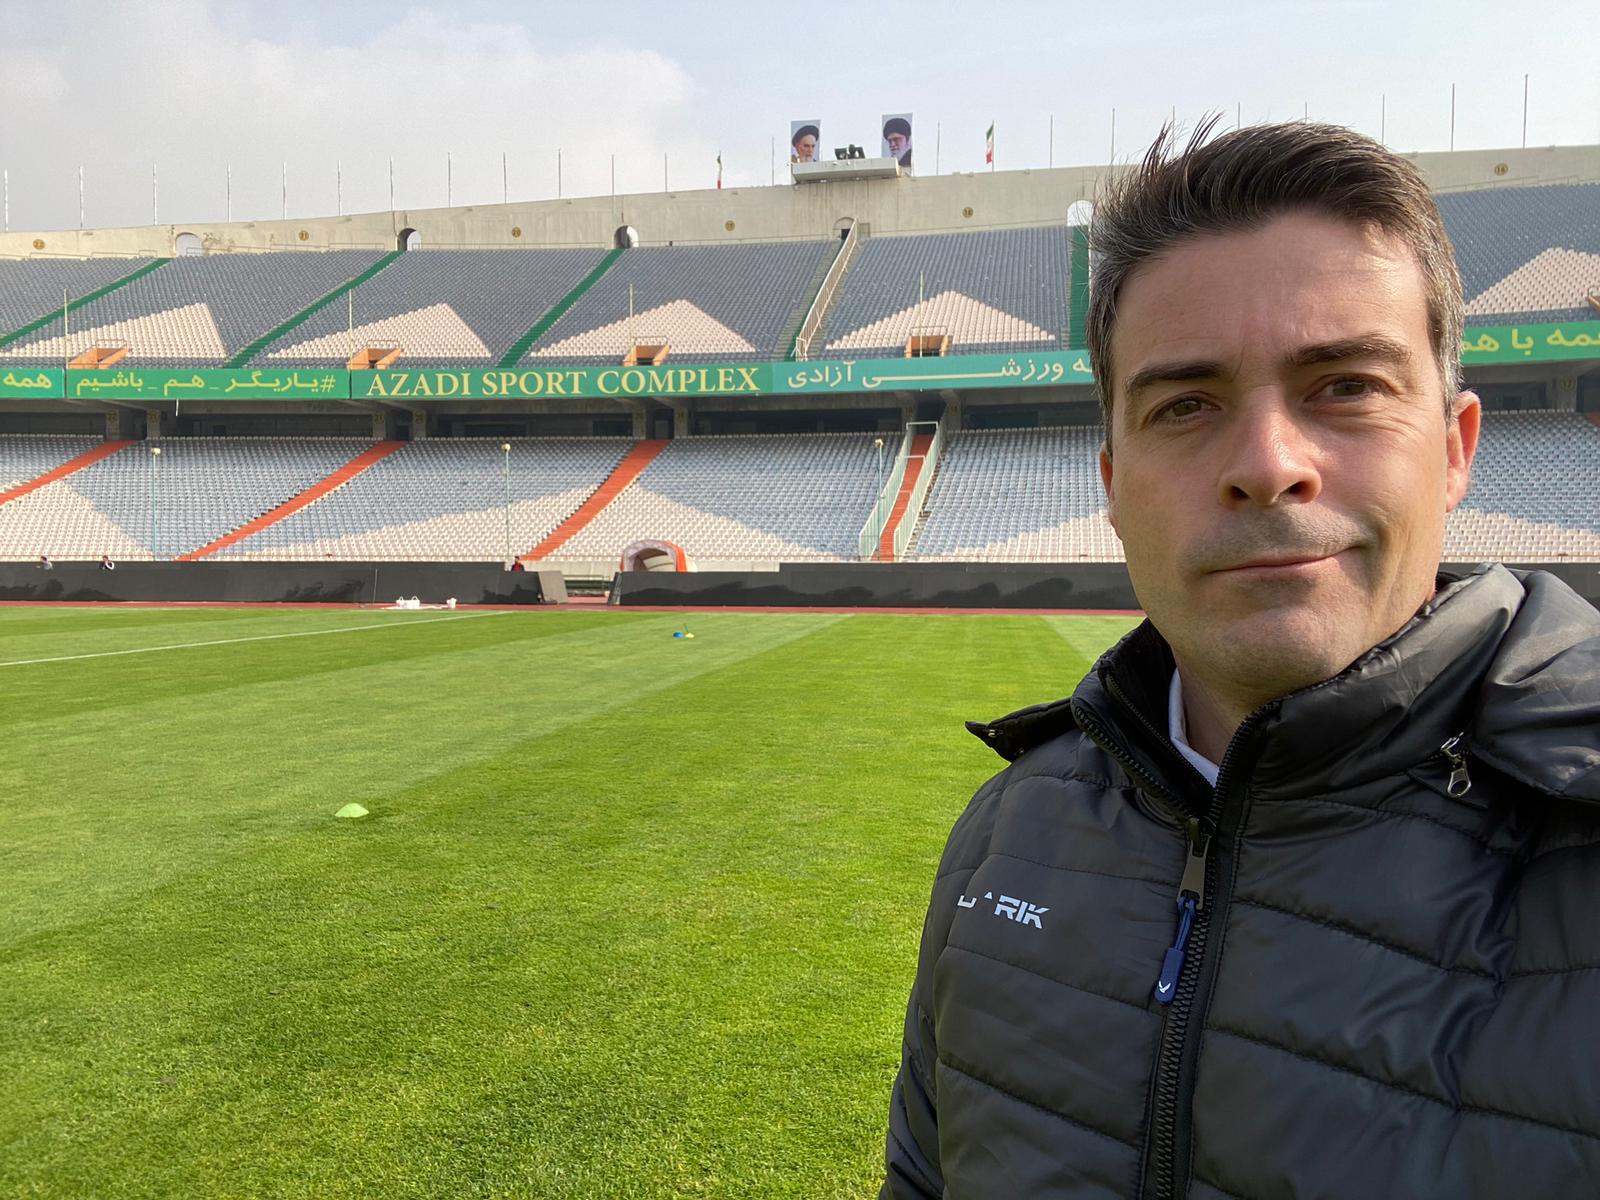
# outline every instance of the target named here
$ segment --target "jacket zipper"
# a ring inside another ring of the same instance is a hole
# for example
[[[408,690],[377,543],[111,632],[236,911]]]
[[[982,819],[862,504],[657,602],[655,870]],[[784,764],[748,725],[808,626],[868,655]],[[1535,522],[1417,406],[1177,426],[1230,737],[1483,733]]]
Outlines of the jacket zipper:
[[[1178,1142],[1183,1062],[1187,1030],[1206,951],[1211,919],[1217,905],[1204,902],[1216,896],[1216,862],[1210,851],[1220,832],[1220,823],[1239,752],[1267,709],[1254,712],[1235,733],[1220,765],[1218,780],[1205,819],[1193,821],[1188,828],[1188,856],[1178,892],[1179,924],[1174,946],[1167,951],[1155,986],[1157,1000],[1168,1006],[1158,1054],[1152,1118],[1151,1166],[1158,1200],[1176,1200],[1179,1195]],[[1161,999],[1161,984],[1170,983],[1170,1000]]]
[[[1220,765],[1218,781],[1204,815],[1196,815],[1129,755],[1106,727],[1081,705],[1072,705],[1078,725],[1151,796],[1172,812],[1185,832],[1188,853],[1177,893],[1178,925],[1173,946],[1167,950],[1152,993],[1167,1009],[1158,1056],[1152,1118],[1152,1170],[1158,1200],[1176,1200],[1178,1188],[1176,1156],[1183,1052],[1191,1007],[1197,990],[1214,905],[1208,909],[1204,900],[1215,893],[1214,864],[1211,850],[1225,805],[1224,783],[1231,782],[1231,771],[1240,746],[1269,709],[1256,710],[1236,732]],[[1178,753],[1169,738],[1156,729],[1128,699],[1111,676],[1106,677],[1107,690],[1152,737]],[[1169,985],[1164,999],[1161,985]]]
[[[1450,797],[1458,799],[1464,797],[1471,788],[1472,782],[1466,764],[1465,756],[1461,751],[1461,744],[1466,736],[1464,732],[1455,735],[1447,740],[1439,749],[1438,753],[1445,758],[1451,769],[1446,791]]]
[[[1155,999],[1164,1006],[1176,999],[1176,986],[1182,972],[1188,943],[1198,911],[1203,907],[1206,872],[1209,858],[1210,840],[1197,817],[1187,822],[1190,849],[1177,897],[1179,920],[1176,940],[1165,954],[1154,992]]]
[[[1075,704],[1072,708],[1073,717],[1081,729],[1118,763],[1143,790],[1171,812],[1180,825],[1194,815],[1176,797],[1128,754],[1124,751],[1108,729],[1085,708]]]

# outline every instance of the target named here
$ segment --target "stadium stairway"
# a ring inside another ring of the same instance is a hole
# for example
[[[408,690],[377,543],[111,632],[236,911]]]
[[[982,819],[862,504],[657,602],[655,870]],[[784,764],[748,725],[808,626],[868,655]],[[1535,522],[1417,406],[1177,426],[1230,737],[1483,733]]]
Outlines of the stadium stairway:
[[[199,548],[178,556],[178,561],[195,561],[236,543],[292,515],[332,492],[405,445],[402,441],[382,441],[366,449],[329,475],[278,506]]]
[[[15,342],[57,320],[69,319],[72,310],[86,306],[104,296],[140,279],[172,261],[172,258],[157,258],[132,272],[76,298],[66,300],[62,308],[50,310],[16,329],[0,334],[0,348]]]
[[[932,471],[936,466],[928,461],[928,453],[933,440],[933,434],[916,434],[909,452],[906,469],[895,501],[881,534],[879,548],[879,560],[885,562],[895,562],[894,545],[895,533],[905,516],[912,494],[923,471]]]
[[[17,485],[6,491],[0,493],[0,504],[21,497],[93,465],[134,444],[132,440],[118,440],[104,443],[61,464],[32,479]]]
[[[366,269],[328,292],[300,311],[254,339],[230,358],[225,365],[230,368],[240,368],[248,364],[252,358],[285,334],[300,326],[325,307],[350,293],[398,259],[403,251],[390,252]]]
[[[519,556],[519,560],[525,562],[545,558],[581,530],[639,476],[669,444],[666,439],[640,441],[632,448],[602,484],[565,520],[531,550]]]
[[[546,332],[596,284],[615,264],[625,251],[621,248],[614,248],[565,296],[553,306],[520,338],[504,354],[497,365],[501,368],[514,368],[537,340]]]

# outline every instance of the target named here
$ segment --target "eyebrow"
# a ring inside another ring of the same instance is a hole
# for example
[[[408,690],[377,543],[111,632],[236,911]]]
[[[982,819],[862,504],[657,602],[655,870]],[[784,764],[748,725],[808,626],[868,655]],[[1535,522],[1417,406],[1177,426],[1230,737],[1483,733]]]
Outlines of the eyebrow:
[[[1292,367],[1311,366],[1357,358],[1374,359],[1396,365],[1408,365],[1412,360],[1411,350],[1403,343],[1380,334],[1366,334],[1350,338],[1309,345],[1297,350],[1286,359],[1286,364]]]
[[[1410,365],[1413,355],[1405,344],[1384,335],[1373,333],[1300,347],[1285,358],[1284,365],[1292,369],[1357,359],[1373,359],[1399,366]],[[1221,378],[1224,374],[1223,363],[1212,359],[1194,359],[1151,364],[1134,372],[1125,386],[1129,402],[1137,401],[1141,393],[1158,384]]]

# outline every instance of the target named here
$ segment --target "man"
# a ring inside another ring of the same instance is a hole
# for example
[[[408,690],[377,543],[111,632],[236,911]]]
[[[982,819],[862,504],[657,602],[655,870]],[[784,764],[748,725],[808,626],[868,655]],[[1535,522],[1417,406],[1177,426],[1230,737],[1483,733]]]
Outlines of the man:
[[[807,123],[799,126],[793,131],[791,139],[792,152],[791,163],[810,163],[816,161],[816,154],[820,133],[818,125]]]
[[[1097,207],[1088,339],[1107,424],[1101,463],[1109,510],[1148,620],[1104,656],[1068,699],[971,728],[1012,764],[982,788],[954,829],[933,887],[891,1105],[886,1197],[1549,1198],[1600,1196],[1600,613],[1550,576],[1484,565],[1459,578],[1437,577],[1446,513],[1464,497],[1480,422],[1476,398],[1458,387],[1462,289],[1436,208],[1419,173],[1375,142],[1335,127],[1295,124],[1241,130],[1176,151],[1167,134]]]
[[[909,121],[902,117],[893,117],[886,121],[882,130],[883,143],[888,155],[895,158],[900,166],[909,168],[912,164],[911,129]]]

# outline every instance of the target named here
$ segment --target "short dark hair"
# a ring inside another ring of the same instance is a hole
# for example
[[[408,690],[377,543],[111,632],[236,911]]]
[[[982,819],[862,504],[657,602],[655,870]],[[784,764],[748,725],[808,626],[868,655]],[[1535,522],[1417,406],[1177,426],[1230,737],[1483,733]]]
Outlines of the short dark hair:
[[[1289,212],[1310,212],[1374,228],[1401,241],[1414,255],[1423,277],[1431,345],[1443,380],[1446,417],[1450,420],[1459,388],[1464,304],[1455,256],[1427,182],[1413,164],[1372,139],[1339,126],[1302,122],[1252,126],[1212,137],[1218,117],[1203,122],[1180,151],[1176,129],[1165,126],[1140,164],[1107,182],[1096,205],[1088,235],[1094,257],[1085,334],[1110,443],[1114,370],[1111,349],[1119,295],[1134,271],[1197,235],[1252,229]]]

